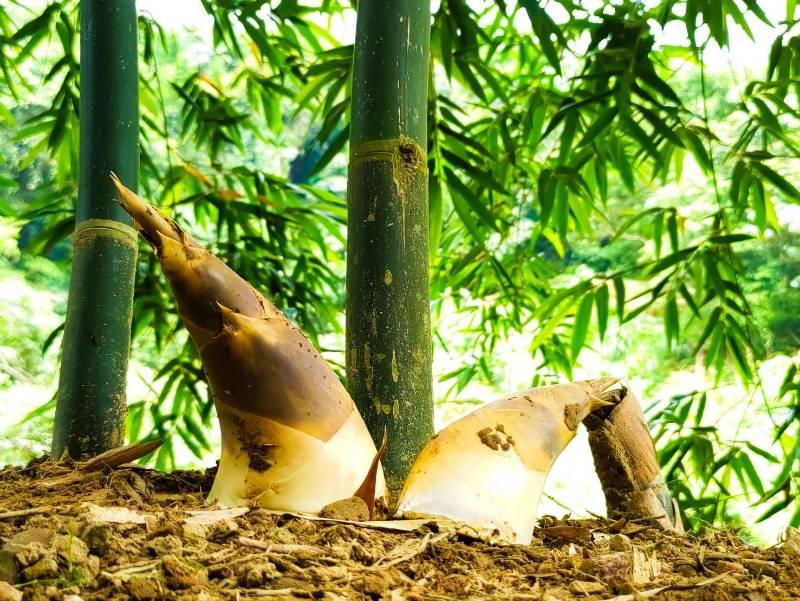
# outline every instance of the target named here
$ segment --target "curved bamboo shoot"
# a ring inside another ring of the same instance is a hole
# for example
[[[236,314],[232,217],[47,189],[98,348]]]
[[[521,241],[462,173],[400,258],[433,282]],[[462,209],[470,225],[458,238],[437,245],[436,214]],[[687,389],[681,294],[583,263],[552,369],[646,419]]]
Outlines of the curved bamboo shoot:
[[[114,178],[123,207],[131,214],[145,239],[156,249],[165,275],[172,286],[181,318],[198,349],[213,393],[223,439],[219,468],[209,497],[224,506],[244,505],[254,500],[267,508],[316,513],[327,504],[359,493],[368,495],[367,504],[383,496],[385,483],[380,465],[373,493],[366,493],[362,483],[369,480],[376,449],[362,419],[345,389],[324,359],[296,325],[224,263],[188,236],[173,220],[158,211]]]
[[[451,424],[436,435],[421,452],[413,466],[400,495],[396,515],[408,518],[440,517],[469,525],[480,538],[511,543],[529,544],[532,537],[538,503],[547,474],[558,455],[573,438],[582,419],[592,411],[610,403],[600,395],[616,382],[616,378],[602,378],[597,380],[536,388],[514,394],[486,405]]]

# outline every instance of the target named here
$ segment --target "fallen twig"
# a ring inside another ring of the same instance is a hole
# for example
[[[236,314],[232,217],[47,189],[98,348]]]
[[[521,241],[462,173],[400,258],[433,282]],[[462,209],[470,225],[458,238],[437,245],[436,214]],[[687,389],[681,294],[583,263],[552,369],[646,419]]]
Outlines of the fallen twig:
[[[154,560],[149,560],[136,562],[122,566],[112,571],[105,571],[104,574],[111,576],[120,576],[149,571],[157,566],[161,563],[161,559],[156,559]]]
[[[184,519],[184,523],[191,524],[197,524],[209,526],[226,519],[234,519],[242,516],[250,512],[249,508],[243,507],[235,507],[233,508],[210,510],[191,511],[187,512],[190,516]]]
[[[283,589],[255,589],[249,590],[244,594],[249,597],[266,597],[279,596],[290,595],[297,589],[285,588]]]
[[[572,541],[575,540],[584,540],[590,538],[590,530],[584,527],[570,526],[553,526],[551,527],[537,528],[535,533],[541,534],[549,538],[558,538]]]
[[[134,443],[106,451],[82,463],[77,466],[80,471],[90,471],[107,467],[113,468],[123,464],[135,461],[149,454],[162,445],[163,441],[158,439],[147,441]]]
[[[148,518],[156,518],[155,514],[138,512],[121,506],[100,506],[90,502],[85,502],[81,505],[86,509],[92,520],[112,523],[127,524],[145,524]]]
[[[633,601],[642,598],[647,598],[652,597],[664,591],[679,590],[690,590],[712,584],[724,578],[728,574],[723,574],[692,583],[679,583],[655,588],[643,591],[638,591],[632,594],[619,595],[614,597],[603,600],[604,601]]]
[[[37,481],[34,486],[47,490],[69,485],[82,481],[88,474],[99,470],[105,467],[115,468],[139,459],[154,451],[163,443],[157,439],[143,442],[134,443],[121,447],[114,448],[76,465],[76,470],[62,475]]]
[[[259,597],[287,596],[297,593],[303,594],[303,592],[297,589],[287,588],[282,589],[249,589],[245,591],[235,590],[222,590],[221,592],[232,596],[236,599],[242,598]]]
[[[303,554],[307,556],[317,556],[325,554],[324,550],[318,547],[312,545],[298,544],[270,543],[242,536],[239,536],[237,540],[242,545],[278,554]]]
[[[50,512],[53,508],[50,506],[42,506],[19,510],[8,511],[0,513],[0,520],[5,519],[9,519],[31,515],[37,514],[41,514]]]
[[[414,545],[415,548],[410,551],[392,559],[386,557],[387,561],[378,560],[374,565],[369,567],[370,570],[384,569],[412,559],[421,554],[427,549],[429,545],[436,543],[450,536],[452,532],[443,532],[434,536],[429,533],[425,535],[421,541]],[[404,546],[402,544],[398,546]]]
[[[224,568],[230,566],[237,564],[246,562],[252,560],[263,559],[263,554],[259,553],[251,554],[239,557],[209,565],[206,565],[206,569],[210,572]]]
[[[348,524],[359,527],[390,532],[413,532],[429,525],[434,524],[438,527],[457,527],[462,525],[449,520],[429,518],[417,519],[377,520],[369,521],[357,521],[341,519],[320,517],[316,515],[297,512],[271,510],[262,508],[259,510],[271,515],[286,516],[320,522]]]

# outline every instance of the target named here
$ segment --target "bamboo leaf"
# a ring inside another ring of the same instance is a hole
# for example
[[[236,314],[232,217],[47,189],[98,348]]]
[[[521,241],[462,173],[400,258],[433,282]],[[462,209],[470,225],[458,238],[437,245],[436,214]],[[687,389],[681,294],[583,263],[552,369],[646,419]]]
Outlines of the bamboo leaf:
[[[579,147],[590,143],[612,123],[618,112],[616,104],[604,112],[598,117],[586,131],[578,144]]]
[[[795,201],[800,201],[800,191],[781,175],[763,163],[752,161],[749,165],[751,169],[779,190],[789,199]]]
[[[677,303],[674,296],[670,296],[667,300],[665,307],[665,313],[664,317],[665,321],[665,330],[667,343],[667,347],[671,348],[673,342],[679,340],[680,330],[680,324]]]
[[[695,316],[699,318],[700,314],[699,308],[696,303],[692,295],[685,284],[681,284],[679,291],[682,297],[690,308]]]
[[[564,303],[554,315],[550,317],[534,338],[529,348],[530,352],[533,352],[542,345],[542,343],[550,337],[570,310],[574,307],[569,303]]]
[[[650,215],[663,211],[660,207],[650,207],[652,208],[637,212],[627,219],[614,234],[610,241],[612,243],[620,239],[625,232],[638,222]]]
[[[759,4],[758,0],[743,0],[749,11],[750,11],[764,23],[769,26],[772,26],[773,24],[769,19]]]
[[[429,254],[431,259],[434,259],[439,249],[443,226],[443,202],[442,183],[439,177],[434,176],[431,172],[429,179]]]
[[[590,294],[585,294],[581,300],[576,313],[575,320],[572,331],[571,346],[572,360],[576,360],[586,340],[591,316],[594,296]]]
[[[753,236],[748,234],[738,233],[740,234],[732,234],[726,235],[712,236],[708,238],[708,242],[713,244],[726,245],[732,244],[734,243],[753,239]]]
[[[558,27],[549,15],[540,4],[538,0],[520,0],[520,5],[526,10],[534,32],[539,42],[542,51],[558,74],[562,73],[561,72],[560,58],[552,37],[556,37],[560,44],[564,43],[563,35]]]
[[[607,329],[609,309],[609,291],[607,286],[604,282],[595,292],[595,300],[597,315],[598,332],[601,340],[603,340]]]
[[[671,210],[668,215],[667,222],[667,226],[670,242],[671,250],[674,252],[679,250],[680,244],[678,227],[677,216],[677,210]]]
[[[647,272],[650,274],[655,274],[665,270],[690,257],[697,250],[697,246],[692,246],[670,254],[657,261],[648,268]]]
[[[540,205],[540,220],[543,228],[549,221],[551,215],[555,204],[556,180],[550,169],[545,169],[540,172],[538,179],[538,197]]]
[[[700,167],[706,171],[710,171],[712,167],[712,161],[707,149],[698,135],[694,132],[687,128],[681,128],[680,133],[683,139],[697,161]]]
[[[746,453],[740,453],[737,458],[748,477],[748,479],[757,493],[761,496],[764,494],[764,490],[763,483],[750,458]]]
[[[463,199],[468,205],[478,216],[482,224],[491,229],[498,230],[493,215],[478,194],[461,181],[455,173],[447,167],[445,172],[448,183],[451,190],[454,202],[456,198]]]
[[[735,364],[744,382],[748,382],[752,380],[753,375],[745,352],[738,337],[732,332],[726,337],[728,346]]]
[[[731,178],[730,196],[731,200],[735,206],[740,206],[742,202],[742,181],[746,174],[746,170],[745,163],[739,159],[736,163],[732,171]]]
[[[756,522],[759,523],[764,521],[784,510],[794,501],[793,497],[788,496],[778,501],[772,505],[763,513],[756,519]]]
[[[624,321],[625,309],[625,286],[623,278],[621,276],[617,276],[613,279],[615,290],[617,312],[617,316],[620,324]]]

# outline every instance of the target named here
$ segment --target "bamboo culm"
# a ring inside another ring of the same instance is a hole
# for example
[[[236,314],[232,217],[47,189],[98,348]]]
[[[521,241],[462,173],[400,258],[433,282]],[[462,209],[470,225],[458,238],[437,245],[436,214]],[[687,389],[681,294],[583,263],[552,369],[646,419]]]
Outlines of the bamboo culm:
[[[376,445],[387,431],[389,444],[382,459],[390,492],[398,492],[416,456],[432,435],[433,421],[428,246],[427,89],[430,24],[429,0],[360,0],[358,10],[354,61],[348,190],[348,228],[346,360],[348,389],[365,420]]]
[[[52,451],[57,458],[66,452],[74,458],[92,456],[123,444],[126,409],[126,374],[129,351],[133,292],[137,250],[137,234],[131,226],[131,219],[119,205],[109,173],[114,171],[134,186],[138,178],[138,87],[137,18],[134,0],[82,0],[80,4],[81,17],[80,118],[80,174],[72,273],[65,328]]]

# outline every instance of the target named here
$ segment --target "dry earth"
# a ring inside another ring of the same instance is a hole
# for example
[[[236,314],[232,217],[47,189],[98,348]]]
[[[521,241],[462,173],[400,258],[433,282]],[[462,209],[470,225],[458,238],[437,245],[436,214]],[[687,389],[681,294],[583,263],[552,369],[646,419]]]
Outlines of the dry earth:
[[[637,523],[544,518],[530,546],[489,546],[433,524],[408,533],[386,531],[351,523],[308,519],[256,509],[223,511],[203,506],[203,496],[211,484],[211,474],[194,472],[163,473],[132,467],[79,470],[75,466],[41,459],[25,467],[0,469],[0,601],[132,599],[233,600],[252,598],[373,599],[530,599],[548,601],[575,599],[628,601],[643,598],[766,601],[800,598],[800,542],[794,532],[782,546],[766,549],[748,547],[731,531],[709,531],[701,536],[675,536]]]

